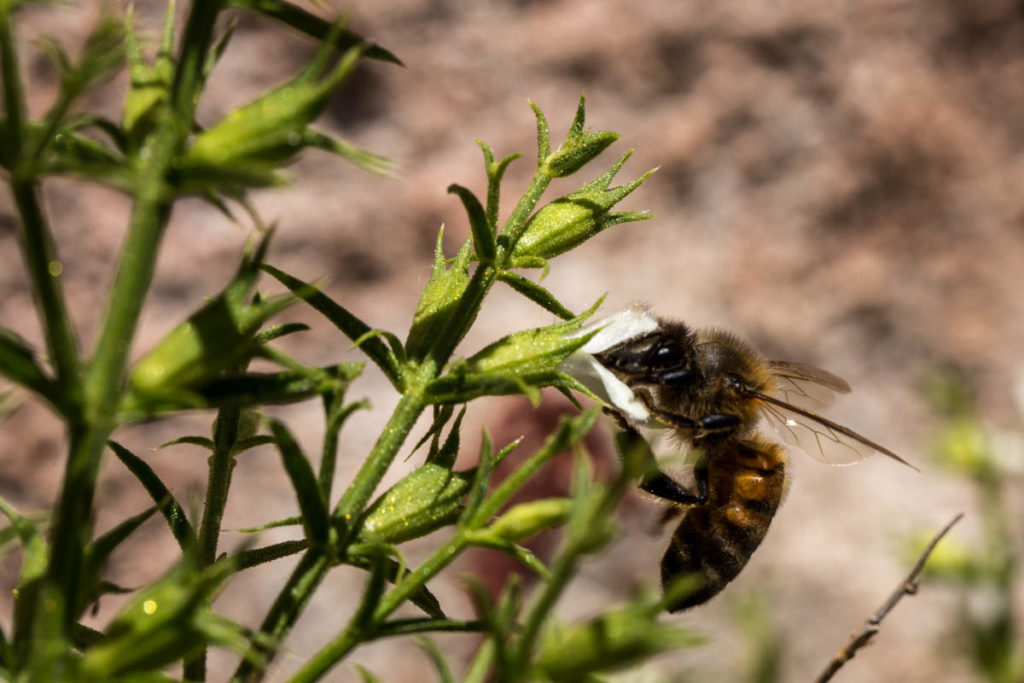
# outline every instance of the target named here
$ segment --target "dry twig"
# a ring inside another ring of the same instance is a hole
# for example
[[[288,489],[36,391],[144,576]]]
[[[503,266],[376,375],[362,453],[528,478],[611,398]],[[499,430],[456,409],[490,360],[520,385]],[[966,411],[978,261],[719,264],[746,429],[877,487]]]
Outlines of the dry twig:
[[[915,594],[918,588],[917,579],[929,556],[940,541],[963,516],[963,513],[958,513],[930,542],[919,557],[913,568],[899,586],[867,621],[862,631],[852,637],[845,647],[840,650],[820,676],[816,679],[816,683],[824,683],[830,680],[839,669],[855,655],[858,650],[867,645],[879,630],[881,622],[904,596]]]

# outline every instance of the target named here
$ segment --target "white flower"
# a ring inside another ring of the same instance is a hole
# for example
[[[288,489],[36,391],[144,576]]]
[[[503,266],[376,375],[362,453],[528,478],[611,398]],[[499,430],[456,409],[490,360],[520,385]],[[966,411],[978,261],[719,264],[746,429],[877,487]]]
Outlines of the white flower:
[[[654,421],[649,410],[631,389],[595,358],[593,354],[599,353],[621,343],[648,333],[658,328],[660,323],[645,304],[635,304],[592,323],[569,335],[577,337],[599,330],[586,344],[561,363],[560,369],[575,378],[606,403],[621,413],[632,425],[649,427],[662,426]]]

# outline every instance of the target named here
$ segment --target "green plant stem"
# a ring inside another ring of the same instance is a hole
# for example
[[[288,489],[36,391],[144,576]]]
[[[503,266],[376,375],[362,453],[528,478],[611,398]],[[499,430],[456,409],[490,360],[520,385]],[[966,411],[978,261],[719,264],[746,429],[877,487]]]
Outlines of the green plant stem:
[[[426,406],[422,388],[433,369],[427,368],[413,380],[393,412],[389,421],[367,459],[335,508],[332,518],[343,523],[345,531],[330,555],[315,547],[306,552],[273,603],[260,628],[272,643],[280,643],[291,629],[312,595],[334,563],[336,557],[343,556],[355,536],[355,523]],[[244,659],[232,678],[237,681],[259,680],[264,673]],[[257,644],[256,650],[266,658],[265,665],[273,659],[275,652]]]
[[[370,618],[361,624],[354,619],[343,631],[320,650],[290,679],[288,683],[309,683],[317,680],[362,642],[375,636],[386,618],[438,573],[454,560],[469,543],[469,533],[460,529],[452,538],[436,551],[417,569],[409,574],[384,596]]]
[[[216,419],[214,439],[214,449],[210,457],[207,491],[199,535],[199,559],[201,567],[209,566],[215,561],[220,530],[228,495],[233,467],[235,462],[233,450],[237,440],[241,409],[236,407],[227,407],[220,410]]]
[[[36,181],[32,174],[32,160],[24,159],[26,141],[30,138],[25,127],[26,112],[11,17],[12,10],[0,11],[0,75],[3,81],[3,95],[9,139],[3,143],[11,157],[3,161],[12,169],[10,188],[21,219],[23,257],[32,285],[49,354],[53,360],[61,391],[63,412],[70,420],[80,399],[80,361],[60,279],[60,266],[54,241],[40,205]]]
[[[572,423],[564,422],[557,433],[548,440],[543,447],[517,469],[490,497],[481,509],[484,513],[475,515],[468,527],[460,529],[441,547],[437,550],[417,569],[408,573],[395,587],[384,595],[371,618],[361,623],[354,619],[342,632],[326,645],[291,679],[289,683],[303,683],[316,680],[326,672],[362,642],[375,636],[379,628],[389,616],[457,557],[473,541],[479,525],[484,523],[508,501],[514,493],[548,461],[568,446]],[[592,416],[580,419],[593,421],[597,414],[595,410]]]
[[[423,388],[436,373],[435,367],[426,362],[416,375],[411,377],[407,391],[403,394],[390,419],[374,447],[336,506],[332,516],[346,526],[347,532],[342,542],[346,547],[355,529],[354,521],[366,506],[427,404],[424,399]]]
[[[580,554],[577,546],[574,544],[559,555],[549,580],[534,604],[526,620],[517,643],[513,660],[525,669],[529,664],[533,648],[545,619],[551,615],[551,611],[574,573]]]
[[[248,658],[243,659],[232,677],[232,681],[260,681],[277,651],[263,643],[267,642],[279,645],[297,620],[302,611],[330,568],[333,564],[332,558],[325,553],[323,548],[314,548],[306,551],[302,556],[285,585],[279,593],[260,627],[260,632],[265,635],[253,647],[253,653],[264,658],[260,666],[256,664]]]
[[[191,128],[203,63],[212,33],[214,21],[222,3],[216,0],[192,3],[188,25],[182,39],[182,55],[173,93],[174,111],[165,115],[139,160],[135,202],[130,225],[113,285],[106,314],[95,353],[84,383],[84,410],[82,431],[73,430],[63,485],[57,504],[47,580],[49,598],[61,597],[63,614],[61,625],[63,634],[68,634],[73,624],[83,550],[90,537],[92,503],[101,457],[108,437],[116,425],[116,414],[129,351],[144,299],[153,275],[159,244],[171,212],[173,196],[166,184],[166,177]]]
[[[64,417],[70,421],[78,421],[81,396],[80,360],[73,330],[66,306],[60,277],[62,269],[51,232],[45,220],[39,200],[37,183],[30,178],[12,177],[10,185],[22,224],[22,242],[23,258],[29,274],[50,356],[53,360],[61,398],[60,407]]]
[[[335,551],[335,556],[343,556],[358,530],[359,517],[405,441],[416,421],[426,407],[423,392],[428,383],[437,376],[475,320],[483,301],[497,277],[498,272],[508,264],[514,243],[523,232],[530,213],[552,179],[542,165],[506,225],[507,238],[514,238],[499,249],[498,266],[483,263],[476,269],[448,324],[426,360],[408,375],[406,389],[380,437],[356,476],[335,507],[332,517],[343,525],[344,532]],[[274,642],[281,642],[332,564],[315,560],[315,550],[308,550],[271,608],[260,629]],[[349,627],[328,644],[297,675],[295,680],[313,680],[343,657],[365,637],[365,628]],[[378,611],[385,617],[424,584],[425,579],[412,584],[403,581],[385,596]],[[250,663],[242,661],[232,680],[247,681],[263,677]],[[454,555],[444,554],[444,563],[450,562]],[[269,662],[274,652],[262,651]],[[380,623],[376,612],[370,623]],[[431,571],[426,563],[421,570]]]
[[[226,507],[232,472],[235,462],[233,450],[237,440],[241,409],[234,407],[226,407],[219,411],[216,420],[214,434],[214,449],[209,459],[209,470],[206,496],[198,541],[199,567],[204,568],[213,564],[216,559],[217,548],[224,511]],[[183,673],[186,681],[204,681],[206,677],[206,647],[194,657],[185,662]]]

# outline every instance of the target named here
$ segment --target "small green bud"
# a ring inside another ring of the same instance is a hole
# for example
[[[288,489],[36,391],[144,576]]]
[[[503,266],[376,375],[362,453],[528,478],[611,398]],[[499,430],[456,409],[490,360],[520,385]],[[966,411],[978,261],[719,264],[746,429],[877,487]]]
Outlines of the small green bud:
[[[627,185],[608,189],[609,184],[621,165],[629,155],[627,154],[607,173],[578,191],[547,204],[534,214],[514,248],[512,257],[513,263],[524,257],[550,259],[574,248],[600,232],[616,224],[644,220],[651,217],[644,213],[629,211],[611,213],[610,209],[644,182],[654,171],[649,171]]]
[[[241,628],[224,618],[209,612],[208,605],[212,595],[236,569],[229,564],[221,561],[201,572],[186,563],[179,565],[165,577],[143,591],[116,616],[107,629],[104,640],[90,648],[81,660],[81,680],[112,680],[122,675],[156,670],[174,661],[193,656],[211,642],[245,647],[245,639]]]
[[[167,102],[174,77],[175,65],[173,55],[174,19],[175,3],[169,1],[160,46],[152,64],[148,63],[143,53],[132,24],[132,9],[126,13],[125,27],[129,83],[122,116],[123,126],[132,141],[138,143],[151,131],[157,119],[160,107]]]
[[[537,668],[551,680],[585,680],[590,674],[617,669],[667,650],[694,646],[703,642],[703,638],[697,634],[657,621],[658,608],[647,605],[637,605],[606,613],[588,622],[561,628],[554,628],[549,632],[540,650],[537,662]]]
[[[592,160],[619,138],[619,134],[608,131],[600,131],[596,133],[585,133],[579,139],[567,144],[549,156],[546,161],[546,166],[550,174],[554,177],[564,177],[570,175]]]
[[[276,163],[290,159],[306,146],[314,145],[323,146],[323,135],[309,129],[308,124],[321,113],[326,106],[331,94],[353,69],[361,54],[361,50],[352,48],[331,72],[322,78],[324,59],[319,57],[298,77],[281,87],[231,112],[197,137],[181,164],[184,170],[222,167],[227,168],[246,163]]]
[[[467,371],[473,373],[523,374],[535,372],[554,371],[563,360],[586,343],[589,338],[587,335],[577,336],[571,334],[580,328],[585,319],[593,313],[596,306],[575,318],[548,326],[513,333],[486,347],[467,360]]]
[[[462,510],[461,502],[468,492],[473,478],[473,472],[452,472],[447,468],[428,463],[404,477],[370,506],[362,528],[362,537],[367,541],[395,544],[423,536],[458,520]]]
[[[619,137],[617,133],[606,131],[592,133],[584,129],[585,121],[585,97],[581,94],[573,122],[560,148],[553,153],[545,152],[544,166],[552,177],[563,177],[573,173],[598,155]],[[544,121],[538,109],[538,123]]]
[[[573,500],[566,498],[533,501],[516,505],[498,519],[486,530],[487,534],[503,541],[516,542],[527,539],[542,531],[561,525],[567,521],[572,511]]]
[[[266,319],[295,301],[293,296],[287,295],[254,305],[240,304],[222,295],[211,301],[174,329],[137,363],[131,375],[131,386],[142,395],[157,395],[180,389],[188,389],[217,376],[253,353],[255,334]]]

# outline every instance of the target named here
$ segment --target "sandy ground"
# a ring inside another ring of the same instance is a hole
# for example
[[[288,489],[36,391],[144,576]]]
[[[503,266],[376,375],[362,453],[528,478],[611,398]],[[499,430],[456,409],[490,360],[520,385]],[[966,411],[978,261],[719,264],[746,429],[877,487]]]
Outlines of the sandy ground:
[[[634,147],[620,179],[661,168],[625,205],[654,212],[655,220],[621,226],[554,262],[546,286],[578,311],[606,292],[607,311],[639,299],[695,325],[731,328],[771,357],[814,363],[846,377],[856,390],[829,414],[918,463],[921,475],[879,457],[851,468],[829,468],[794,455],[794,483],[765,543],[740,578],[717,601],[672,619],[708,634],[707,647],[667,655],[620,680],[741,680],[750,651],[734,616],[738,602],[760,598],[783,649],[783,681],[809,680],[896,585],[909,566],[905,537],[937,529],[958,510],[969,514],[956,533],[968,542],[980,534],[976,495],[967,482],[938,468],[931,452],[938,421],[921,388],[938,368],[954,368],[966,377],[987,425],[1020,431],[1024,299],[1017,279],[1024,255],[1024,13],[1012,0],[915,0],[858,3],[575,0],[461,3],[450,0],[379,0],[351,6],[352,26],[400,55],[406,68],[373,63],[360,68],[322,119],[322,125],[401,163],[397,179],[375,178],[327,156],[311,154],[293,167],[295,186],[253,197],[263,215],[280,226],[270,262],[304,278],[330,277],[329,293],[373,325],[403,334],[429,271],[431,248],[441,223],[450,254],[469,232],[459,202],[444,191],[451,181],[485,191],[478,137],[500,154],[525,153],[507,174],[505,212],[529,179],[535,132],[528,97],[542,107],[559,136],[585,90],[590,125],[623,134],[602,163]],[[189,199],[176,207],[136,345],[139,354],[228,280],[246,233],[201,202]],[[123,196],[71,181],[53,181],[46,188],[47,205],[64,262],[69,304],[84,346],[92,344],[130,207]],[[890,617],[875,645],[856,658],[837,681],[973,681],[953,619],[957,593],[928,584]],[[264,22],[245,17],[198,110],[203,125],[295,73],[312,52],[308,43]],[[648,532],[660,511],[637,496],[623,507],[624,538],[586,568],[559,608],[565,618],[581,617],[655,583],[663,542]],[[41,509],[55,497],[63,462],[61,429],[42,407],[27,402],[0,430],[0,494],[25,510]],[[189,415],[120,432],[116,438],[147,457],[186,505],[201,505],[206,458],[194,448],[149,449],[184,432],[207,433],[209,415]],[[225,528],[238,528],[294,514],[295,502],[273,451],[249,453],[237,467]],[[363,581],[358,573],[340,570],[328,579],[276,663],[272,680],[282,680],[344,624]],[[37,345],[41,339],[17,248],[17,221],[7,196],[0,197],[0,321]],[[536,415],[522,398],[474,403],[463,458],[471,463],[479,427],[488,425],[499,442],[535,432],[565,408],[554,399]],[[352,392],[372,399],[375,410],[355,416],[343,436],[338,488],[349,480],[396,400],[381,375],[368,371]],[[549,323],[552,316],[509,291],[498,289],[462,348],[468,354],[509,331]],[[360,650],[328,680],[356,680],[356,662],[388,681],[422,681],[426,657],[410,644],[387,642]],[[217,608],[249,624],[257,623],[291,565],[285,562],[242,575],[222,596]],[[157,574],[173,561],[175,548],[155,521],[112,565],[112,579],[133,586]],[[114,462],[106,462],[97,513],[100,530],[147,505],[140,486]],[[20,36],[26,46],[43,32],[80,42],[96,3],[26,11]],[[290,316],[317,326],[286,346],[308,362],[358,359],[348,342],[304,310]],[[479,571],[498,584],[510,566],[478,552],[441,578],[435,591],[454,614],[470,614],[459,572]],[[279,410],[311,452],[318,446],[321,421],[316,404]],[[35,114],[44,111],[54,92],[53,74],[38,55],[26,60]],[[124,77],[105,86],[86,103],[116,118]],[[135,2],[139,26],[156,36],[162,2]],[[458,667],[473,639],[440,638]],[[213,656],[214,681],[230,672],[231,657]],[[1007,489],[1017,512],[1022,498],[1019,477]],[[0,564],[5,586],[13,582],[15,563]],[[101,625],[119,603],[108,600],[95,621]],[[430,540],[409,549],[413,560],[429,551]],[[415,457],[387,476],[390,483],[416,463]],[[557,474],[538,494],[559,490]],[[261,543],[289,537],[280,532],[263,534]],[[607,442],[592,444],[607,459]],[[242,542],[228,533],[223,548]]]

